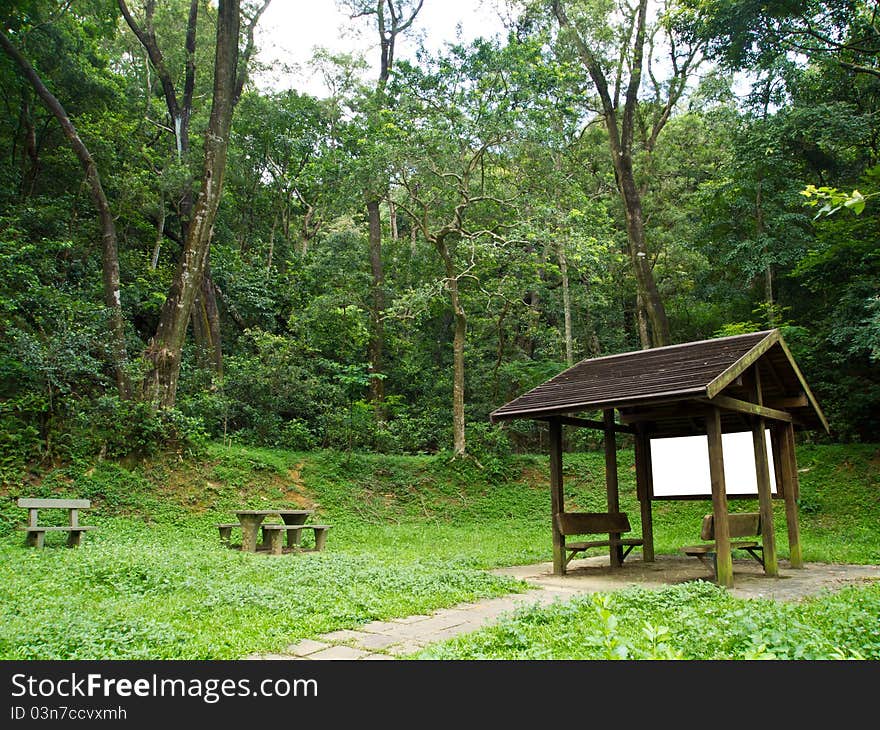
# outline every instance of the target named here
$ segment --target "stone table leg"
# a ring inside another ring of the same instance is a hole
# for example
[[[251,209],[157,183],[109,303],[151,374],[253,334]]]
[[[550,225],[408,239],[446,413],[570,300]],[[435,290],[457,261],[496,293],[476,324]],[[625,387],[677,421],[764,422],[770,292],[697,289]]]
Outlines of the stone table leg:
[[[260,525],[263,520],[263,516],[259,515],[242,515],[239,517],[242,527],[242,551],[252,552],[256,552],[257,541],[257,537]]]

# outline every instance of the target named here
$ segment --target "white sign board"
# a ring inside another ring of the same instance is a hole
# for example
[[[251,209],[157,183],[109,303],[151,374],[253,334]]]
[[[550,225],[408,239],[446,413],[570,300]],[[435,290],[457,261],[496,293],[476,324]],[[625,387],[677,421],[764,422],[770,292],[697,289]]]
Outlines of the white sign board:
[[[650,439],[653,476],[654,498],[689,496],[693,495],[711,497],[711,489],[707,437],[703,436]],[[757,481],[752,436],[751,432],[722,434],[726,491],[728,495],[757,495]],[[770,475],[771,493],[776,494],[775,476],[769,431],[765,431]]]

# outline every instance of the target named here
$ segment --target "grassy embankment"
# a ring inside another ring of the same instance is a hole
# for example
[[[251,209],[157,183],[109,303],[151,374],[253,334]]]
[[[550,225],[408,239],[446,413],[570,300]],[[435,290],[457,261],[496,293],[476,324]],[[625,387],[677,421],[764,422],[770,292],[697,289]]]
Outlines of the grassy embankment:
[[[33,474],[27,484],[7,487],[0,511],[0,658],[232,658],[252,652],[278,650],[300,638],[377,619],[423,612],[458,602],[523,589],[522,584],[483,573],[484,568],[549,559],[547,459],[525,456],[485,469],[436,457],[386,457],[319,452],[306,454],[214,445],[200,456],[183,459],[160,457],[126,466],[106,462]],[[799,454],[804,555],[807,561],[880,563],[880,459],[876,445],[801,447]],[[244,554],[221,547],[213,524],[230,520],[235,507],[314,506],[317,520],[334,524],[325,553],[278,557]],[[87,535],[78,550],[62,549],[63,536],[48,536],[46,551],[26,550],[14,526],[24,521],[15,496],[85,496],[95,503],[86,521],[102,528]],[[706,502],[662,502],[654,505],[657,552],[672,552],[694,539]],[[603,510],[603,462],[601,454],[566,455],[568,509]],[[621,452],[622,505],[639,531],[630,452]],[[654,624],[673,619],[654,606]],[[781,505],[776,506],[778,528],[784,536]],[[521,651],[512,645],[501,656],[518,656]],[[531,638],[536,653],[544,651],[539,637]],[[736,502],[735,509],[754,509],[752,502]],[[595,613],[606,623],[594,605],[574,609]],[[785,539],[779,541],[781,557],[786,555]]]

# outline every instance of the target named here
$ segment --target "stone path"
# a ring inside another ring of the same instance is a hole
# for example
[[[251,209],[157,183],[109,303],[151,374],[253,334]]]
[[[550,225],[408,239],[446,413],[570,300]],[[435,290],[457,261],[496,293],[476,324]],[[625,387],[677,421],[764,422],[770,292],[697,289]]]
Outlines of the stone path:
[[[606,555],[572,561],[567,576],[553,576],[551,563],[503,568],[492,572],[521,579],[531,587],[527,592],[458,605],[423,615],[371,622],[352,630],[339,630],[293,644],[280,654],[256,654],[244,658],[262,660],[390,660],[418,652],[427,645],[480,629],[520,607],[568,600],[577,595],[618,590],[630,586],[650,588],[708,578],[705,569],[698,561],[678,556],[659,555],[654,563],[645,563],[638,559],[627,561],[622,569],[611,569]],[[775,578],[766,576],[756,562],[748,559],[735,561],[735,587],[731,592],[741,598],[767,598],[777,600],[798,600],[817,593],[863,582],[880,580],[880,565],[836,565],[809,563],[804,570],[791,570],[785,561],[780,561],[780,576]]]
[[[252,655],[244,658],[259,660],[390,660],[417,652],[429,644],[478,630],[520,607],[537,604],[545,605],[557,600],[566,600],[583,591],[557,587],[538,587],[521,594],[515,594],[463,604],[436,611],[429,615],[419,615],[367,623],[354,630],[340,630],[321,635],[317,640],[307,639],[287,647],[285,653]]]

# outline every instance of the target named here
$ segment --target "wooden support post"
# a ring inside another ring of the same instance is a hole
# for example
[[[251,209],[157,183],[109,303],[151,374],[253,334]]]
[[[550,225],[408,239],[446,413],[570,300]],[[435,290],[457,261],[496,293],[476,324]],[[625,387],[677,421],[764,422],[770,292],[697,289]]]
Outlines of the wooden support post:
[[[790,563],[792,568],[804,568],[799,532],[799,519],[797,501],[799,497],[799,489],[795,448],[794,429],[792,424],[784,424],[780,434],[781,440],[780,458],[783,468],[785,487],[784,491],[785,511],[789,543]]]
[[[766,423],[762,416],[752,418],[753,448],[756,467],[756,476],[762,529],[763,562],[765,574],[771,576],[778,576],[778,565],[775,545],[773,508],[769,472],[769,463],[766,447]],[[753,366],[753,387],[755,399],[758,405],[764,406],[762,379],[758,363]]]
[[[553,420],[549,424],[550,474],[551,502],[552,509],[553,571],[555,575],[565,575],[566,569],[564,542],[564,538],[557,524],[556,515],[564,512],[564,494],[562,464],[562,426],[559,421]]]
[[[765,422],[763,418],[758,417],[753,420],[752,432],[761,520],[764,569],[765,574],[771,576],[778,576],[778,565],[775,544],[772,500],[769,470],[769,463],[766,449]]]
[[[653,489],[650,441],[644,426],[640,425],[635,441],[635,459],[637,486],[637,493],[640,505],[643,547],[643,561],[650,562],[655,561],[653,535],[652,506]]]
[[[706,422],[714,522],[716,562],[716,579],[718,584],[728,588],[733,587],[733,573],[729,533],[728,510],[725,480],[720,412],[716,407],[706,417]]]
[[[603,410],[606,489],[607,507],[609,512],[616,513],[620,511],[619,500],[619,487],[614,413],[614,409]],[[623,549],[620,544],[616,544],[620,539],[620,533],[609,533],[609,540],[613,543],[609,548],[610,562],[612,567],[620,567],[623,563]]]

